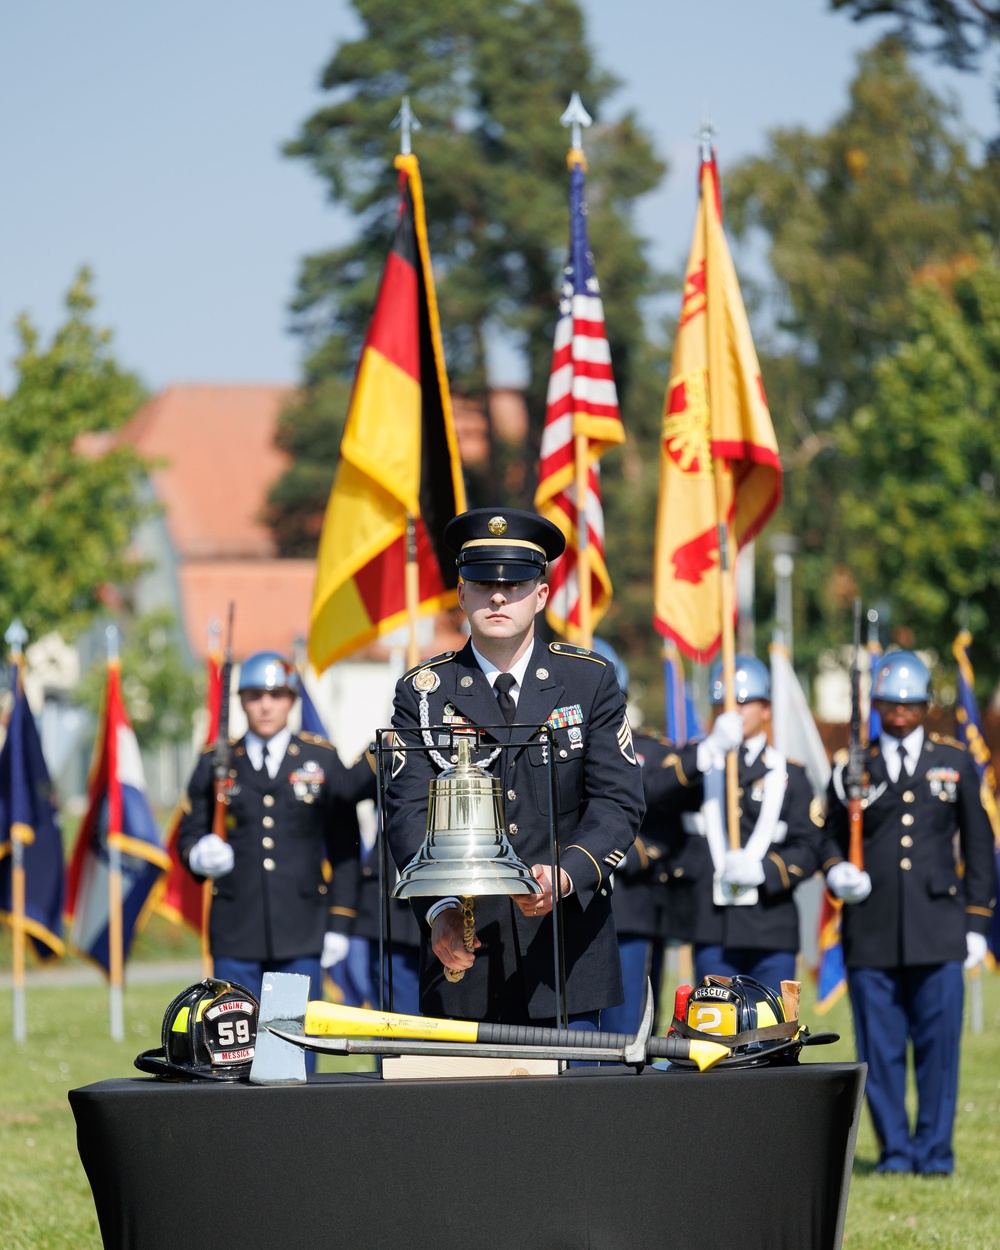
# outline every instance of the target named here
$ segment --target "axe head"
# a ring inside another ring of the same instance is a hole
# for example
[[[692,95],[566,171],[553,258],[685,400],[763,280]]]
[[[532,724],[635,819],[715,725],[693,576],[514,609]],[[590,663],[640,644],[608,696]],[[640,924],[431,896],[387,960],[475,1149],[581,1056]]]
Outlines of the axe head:
[[[265,972],[262,983],[258,1028],[254,1057],[249,1077],[250,1083],[266,1085],[306,1083],[305,1051],[298,1046],[276,1036],[271,1030],[271,1026],[289,1034],[303,1035],[310,988],[310,978],[304,975]]]

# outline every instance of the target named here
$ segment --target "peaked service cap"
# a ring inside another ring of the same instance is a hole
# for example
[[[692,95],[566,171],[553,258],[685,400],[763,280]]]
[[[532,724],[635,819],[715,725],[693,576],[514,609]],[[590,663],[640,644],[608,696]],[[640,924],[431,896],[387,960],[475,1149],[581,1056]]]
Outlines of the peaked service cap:
[[[455,517],[444,528],[444,543],[455,556],[458,572],[464,580],[472,582],[517,582],[530,581],[544,574],[547,563],[561,555],[565,548],[565,538],[556,525],[536,513],[520,510],[494,507],[469,510]]]

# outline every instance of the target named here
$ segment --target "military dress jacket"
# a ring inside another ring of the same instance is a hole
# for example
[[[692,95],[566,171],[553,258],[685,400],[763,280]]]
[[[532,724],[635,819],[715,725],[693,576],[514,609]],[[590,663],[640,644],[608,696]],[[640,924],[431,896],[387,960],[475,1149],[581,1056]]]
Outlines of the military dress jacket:
[[[275,778],[252,767],[242,740],[233,744],[225,834],[235,856],[233,871],[213,880],[209,946],[213,955],[253,961],[282,960],[319,955],[326,930],[347,933],[354,917],[358,880],[359,835],[356,808],[358,784],[329,742],[312,734],[293,735]],[[211,749],[201,755],[190,781],[178,839],[179,854],[186,867],[192,845],[212,830],[214,805]]]
[[[397,683],[392,724],[398,738],[387,781],[387,832],[392,855],[401,871],[419,849],[425,837],[430,780],[451,764],[456,736],[483,727],[483,742],[471,755],[502,780],[507,833],[513,850],[526,866],[551,863],[548,746],[540,727],[550,725],[555,739],[552,750],[561,867],[570,875],[575,891],[561,903],[567,1011],[590,1012],[623,1001],[621,967],[611,905],[611,876],[635,838],[644,810],[641,777],[614,669],[595,653],[561,643],[544,644],[536,638],[518,697],[515,725],[506,728],[494,693],[469,644],[461,652],[441,655],[407,674]],[[491,1021],[553,1018],[556,1010],[552,917],[526,918],[507,896],[475,899],[476,931],[481,943],[474,966],[456,984],[445,980],[443,967],[428,945],[429,930],[423,918],[434,898],[413,900],[424,934],[420,1007],[430,1014]],[[426,745],[429,738],[436,756],[399,747]]]
[[[706,837],[692,830],[704,801],[704,778],[697,768],[697,743],[691,743],[670,752],[646,782],[649,807],[654,810],[672,809],[682,820],[671,827],[670,879],[681,909],[682,892],[688,903],[684,921],[693,944],[794,952],[799,949],[799,920],[793,896],[796,886],[818,871],[822,851],[822,799],[815,799],[803,767],[786,760],[787,780],[779,818],[779,832],[763,859],[764,881],[758,888],[757,904],[721,907],[713,902],[714,867]],[[764,795],[764,778],[776,756],[767,746],[750,765],[746,763],[742,748],[739,752],[738,778],[741,845],[745,846],[756,827]]]
[[[913,774],[892,782],[878,741],[866,749],[862,798],[864,870],[871,876],[872,892],[862,903],[845,905],[842,910],[842,938],[846,967],[890,968],[960,961],[966,957],[966,932],[988,935],[995,901],[995,872],[992,829],[981,801],[979,779],[972,759],[959,742],[927,734]],[[829,788],[823,870],[848,857],[849,831],[843,774],[846,758],[837,757]]]
[[[682,940],[683,921],[678,909],[678,894],[670,889],[676,867],[674,851],[680,840],[679,813],[668,807],[651,802],[646,783],[651,784],[655,793],[657,786],[657,773],[664,761],[675,749],[665,738],[641,730],[633,736],[634,750],[642,772],[646,805],[646,813],[635,841],[614,874],[613,911],[617,930],[620,936],[643,937],[656,941],[672,938]]]

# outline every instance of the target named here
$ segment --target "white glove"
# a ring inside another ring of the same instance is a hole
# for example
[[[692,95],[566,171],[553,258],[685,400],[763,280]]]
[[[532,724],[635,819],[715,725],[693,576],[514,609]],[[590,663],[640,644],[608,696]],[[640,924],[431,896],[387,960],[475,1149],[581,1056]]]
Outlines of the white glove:
[[[189,867],[195,874],[214,879],[227,874],[232,871],[234,864],[234,853],[231,845],[212,832],[204,836],[191,848],[188,858]]]
[[[715,720],[711,731],[705,739],[698,745],[696,759],[698,770],[703,773],[707,772],[716,758],[725,756],[729,751],[736,750],[743,741],[743,721],[740,712],[721,712]]]
[[[827,873],[826,882],[829,889],[834,895],[849,904],[862,902],[870,895],[872,886],[869,874],[847,861],[843,861],[832,866]]]
[[[748,853],[746,848],[727,852],[722,875],[723,881],[734,886],[752,887],[762,884],[766,878],[761,860]]]
[[[350,939],[347,935],[335,932],[327,932],[324,937],[323,949],[320,958],[321,967],[328,970],[347,957]]]
[[[987,939],[983,935],[969,931],[966,935],[967,949],[967,957],[964,962],[965,969],[972,969],[985,959],[987,952]]]

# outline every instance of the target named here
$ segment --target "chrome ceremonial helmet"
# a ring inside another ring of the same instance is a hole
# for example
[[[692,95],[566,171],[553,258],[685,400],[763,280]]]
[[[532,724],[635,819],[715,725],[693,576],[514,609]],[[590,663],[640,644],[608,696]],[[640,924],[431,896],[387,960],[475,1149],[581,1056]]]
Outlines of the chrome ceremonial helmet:
[[[204,1079],[227,1082],[248,1080],[255,1049],[259,1010],[258,999],[242,985],[232,982],[207,978],[181,992],[167,1007],[163,1019],[160,1048],[141,1053],[134,1061],[135,1067],[146,1073],[172,1080]]]
[[[930,673],[923,661],[911,651],[894,651],[883,656],[875,665],[871,698],[890,703],[926,703],[930,696]]]
[[[737,654],[735,658],[735,692],[736,702],[740,704],[755,700],[771,701],[769,667],[755,657]],[[718,661],[713,668],[711,678],[711,703],[722,704],[725,697],[725,688],[722,662]]]
[[[297,694],[299,687],[299,676],[294,666],[278,652],[269,650],[254,653],[247,657],[240,666],[238,693],[250,690],[263,690],[279,693]]]

